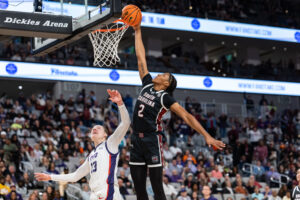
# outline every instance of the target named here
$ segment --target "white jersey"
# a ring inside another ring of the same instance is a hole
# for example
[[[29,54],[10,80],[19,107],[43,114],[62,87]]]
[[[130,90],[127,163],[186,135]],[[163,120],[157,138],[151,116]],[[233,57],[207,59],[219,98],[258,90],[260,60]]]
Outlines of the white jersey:
[[[123,199],[120,194],[118,185],[117,176],[117,168],[119,157],[119,152],[118,147],[125,135],[130,125],[130,119],[126,108],[123,104],[119,109],[121,117],[121,122],[113,134],[105,141],[96,146],[94,150],[90,153],[88,157],[85,161],[74,173],[63,175],[51,175],[51,180],[58,181],[76,182],[89,173],[90,173],[90,178],[89,185],[92,192],[91,199],[114,200],[119,200]]]

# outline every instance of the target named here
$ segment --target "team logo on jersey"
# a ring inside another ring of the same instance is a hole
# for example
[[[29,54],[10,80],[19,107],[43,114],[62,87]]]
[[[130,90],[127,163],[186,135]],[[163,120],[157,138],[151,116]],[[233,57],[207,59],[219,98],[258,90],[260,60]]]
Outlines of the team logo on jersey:
[[[9,4],[8,0],[0,0],[0,9],[3,9],[4,10],[8,8]]]
[[[6,72],[11,75],[14,75],[17,71],[17,66],[15,64],[11,63],[10,63],[6,65]]]
[[[152,156],[152,162],[157,163],[159,161],[158,156]]]

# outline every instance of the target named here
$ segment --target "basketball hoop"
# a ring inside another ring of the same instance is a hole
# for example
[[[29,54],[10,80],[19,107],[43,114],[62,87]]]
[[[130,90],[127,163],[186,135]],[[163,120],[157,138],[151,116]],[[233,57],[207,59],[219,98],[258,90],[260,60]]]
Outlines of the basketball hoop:
[[[114,21],[112,24],[106,25],[102,28],[89,33],[89,37],[91,42],[93,46],[94,54],[94,66],[104,67],[108,67],[114,65],[120,61],[120,59],[118,55],[118,49],[119,43],[124,33],[125,33],[129,26],[119,19],[119,20]]]

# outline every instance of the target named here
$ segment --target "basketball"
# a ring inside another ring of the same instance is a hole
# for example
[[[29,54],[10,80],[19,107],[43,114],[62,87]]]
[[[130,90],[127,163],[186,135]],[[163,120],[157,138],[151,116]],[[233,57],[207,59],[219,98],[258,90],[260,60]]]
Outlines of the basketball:
[[[121,17],[123,21],[127,24],[131,26],[136,26],[140,24],[142,19],[142,15],[141,11],[137,6],[133,5],[128,5],[124,7],[122,11],[122,17]]]

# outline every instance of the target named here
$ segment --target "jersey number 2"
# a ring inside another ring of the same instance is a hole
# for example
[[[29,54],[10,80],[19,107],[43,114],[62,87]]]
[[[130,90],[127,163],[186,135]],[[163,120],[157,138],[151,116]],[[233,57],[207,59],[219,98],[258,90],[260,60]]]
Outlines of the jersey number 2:
[[[139,108],[140,108],[138,112],[138,116],[142,118],[144,116],[143,113],[142,113],[145,107],[145,105],[144,104],[140,104]]]

